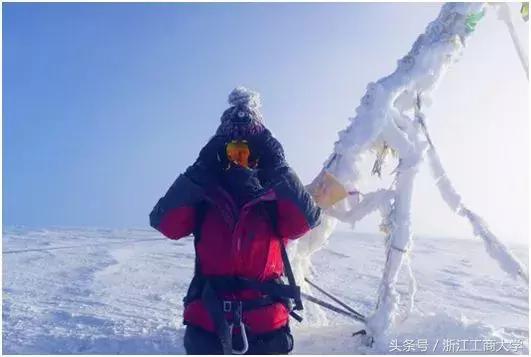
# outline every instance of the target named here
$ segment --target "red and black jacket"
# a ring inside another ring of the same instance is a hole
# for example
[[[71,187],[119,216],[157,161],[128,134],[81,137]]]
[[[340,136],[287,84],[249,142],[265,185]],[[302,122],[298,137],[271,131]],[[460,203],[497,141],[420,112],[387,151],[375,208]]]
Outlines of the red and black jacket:
[[[215,181],[200,184],[186,173],[179,176],[165,195],[157,203],[150,215],[150,225],[170,239],[177,239],[194,233],[196,240],[197,269],[206,277],[239,277],[261,282],[268,282],[279,278],[284,272],[281,245],[289,240],[298,238],[314,227],[319,224],[320,211],[292,169],[285,166],[270,173],[269,177],[274,177],[265,188],[243,205],[238,205],[224,187]],[[243,321],[250,331],[257,333],[265,333],[285,326],[288,322],[288,311],[286,306],[280,302],[244,312]],[[195,325],[210,331],[215,331],[214,322],[201,298],[187,302],[184,313],[185,323]],[[262,293],[254,288],[223,293],[220,299],[241,300],[251,300],[261,297]]]

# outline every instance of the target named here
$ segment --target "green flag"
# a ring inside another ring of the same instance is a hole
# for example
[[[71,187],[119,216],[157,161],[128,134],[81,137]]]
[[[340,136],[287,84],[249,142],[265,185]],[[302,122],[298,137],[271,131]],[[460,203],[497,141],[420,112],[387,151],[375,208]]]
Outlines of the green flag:
[[[529,19],[529,2],[523,2],[522,5],[520,12],[522,16],[522,17],[526,23]]]
[[[478,22],[482,19],[485,13],[484,9],[481,12],[468,15],[468,16],[465,23],[466,29],[470,32],[474,31],[476,27]]]

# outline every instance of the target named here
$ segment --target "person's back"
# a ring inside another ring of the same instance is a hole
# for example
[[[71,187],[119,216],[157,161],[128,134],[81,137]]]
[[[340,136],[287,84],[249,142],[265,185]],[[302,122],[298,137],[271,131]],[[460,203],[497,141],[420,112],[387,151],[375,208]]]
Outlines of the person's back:
[[[319,223],[320,211],[291,168],[287,165],[281,145],[264,126],[258,108],[259,104],[257,94],[238,87],[228,96],[231,107],[224,112],[217,133],[201,151],[196,162],[180,175],[150,214],[150,224],[170,239],[176,239],[194,233],[196,254],[196,271],[185,300],[184,320],[187,327],[185,337],[185,347],[188,354],[210,354],[231,353],[234,349],[252,354],[287,353],[293,348],[293,340],[289,331],[290,299],[298,298],[296,287],[280,282],[286,260],[284,245],[288,239],[298,238]]]

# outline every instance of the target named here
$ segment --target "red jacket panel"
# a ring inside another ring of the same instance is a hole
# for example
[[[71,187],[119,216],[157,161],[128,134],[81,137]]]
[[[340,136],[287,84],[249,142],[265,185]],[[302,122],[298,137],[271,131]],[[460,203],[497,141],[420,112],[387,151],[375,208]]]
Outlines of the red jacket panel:
[[[318,224],[320,212],[294,173],[288,168],[278,182],[269,189],[240,208],[236,206],[228,193],[219,186],[205,188],[193,187],[197,195],[184,194],[182,190],[191,188],[194,184],[185,175],[181,175],[172,186],[166,195],[160,200],[150,216],[152,226],[171,239],[176,239],[191,233],[199,222],[199,238],[196,245],[196,252],[201,272],[204,276],[239,276],[265,282],[280,277],[283,273],[280,239],[293,239],[299,237]],[[263,333],[277,329],[287,324],[290,317],[286,308],[281,302],[254,310],[244,312],[243,317],[244,322],[253,333]],[[214,331],[214,324],[201,300],[198,299],[188,304],[184,313],[184,319],[187,323],[199,326],[210,331]],[[241,300],[255,299],[261,296],[260,291],[247,290],[224,294],[220,299]],[[202,202],[207,202],[200,222],[196,221],[197,212],[195,207]],[[272,217],[267,205],[275,207],[276,217]]]

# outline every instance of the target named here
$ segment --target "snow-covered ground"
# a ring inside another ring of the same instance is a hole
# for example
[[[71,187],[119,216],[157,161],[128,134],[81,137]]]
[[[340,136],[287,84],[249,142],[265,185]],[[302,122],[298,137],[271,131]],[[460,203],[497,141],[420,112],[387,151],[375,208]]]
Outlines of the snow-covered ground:
[[[194,258],[192,239],[169,241],[153,230],[57,229],[32,230],[12,228],[3,231],[3,354],[69,353],[141,354],[184,353],[182,345],[182,297],[193,272]],[[292,322],[296,341],[295,353],[313,354],[328,353],[332,354],[434,352],[528,353],[528,286],[521,281],[512,280],[487,256],[480,241],[417,237],[412,257],[412,267],[418,282],[415,311],[388,336],[377,341],[371,350],[365,347],[358,337],[351,336],[361,325],[344,317],[327,312],[328,321],[318,326]],[[314,280],[364,314],[368,314],[375,308],[377,289],[384,261],[383,238],[379,236],[338,232],[332,236],[329,245],[314,257]],[[516,256],[528,266],[528,246],[510,246]],[[404,273],[398,287],[407,299],[407,281]],[[314,290],[313,296],[324,297]]]

